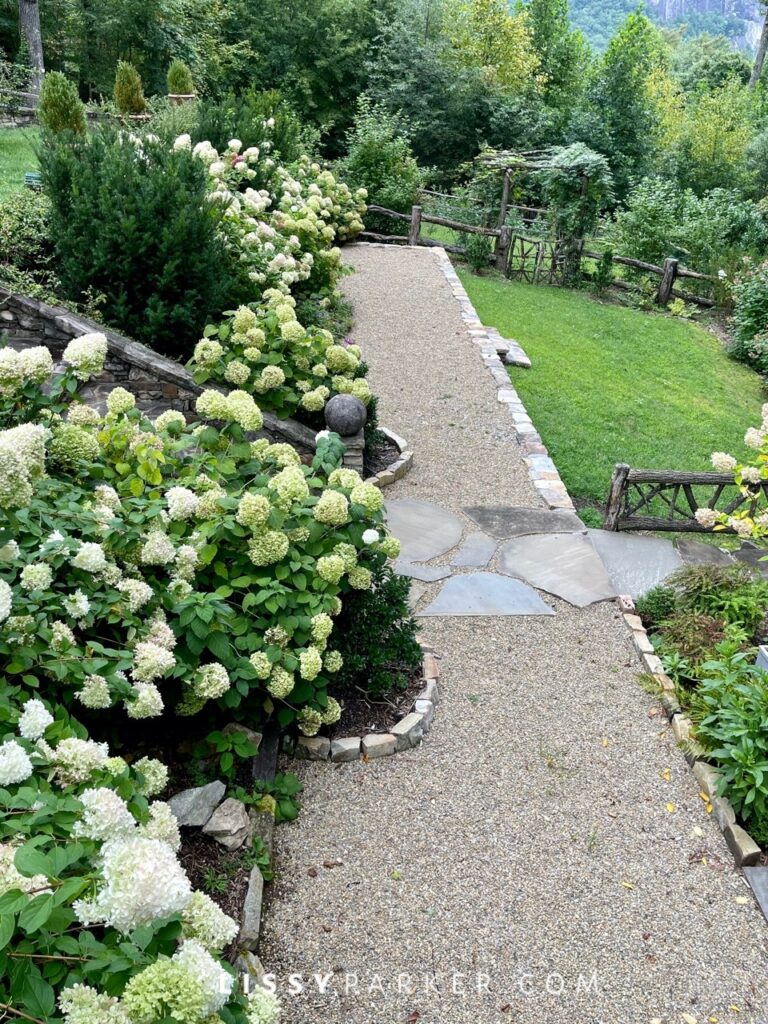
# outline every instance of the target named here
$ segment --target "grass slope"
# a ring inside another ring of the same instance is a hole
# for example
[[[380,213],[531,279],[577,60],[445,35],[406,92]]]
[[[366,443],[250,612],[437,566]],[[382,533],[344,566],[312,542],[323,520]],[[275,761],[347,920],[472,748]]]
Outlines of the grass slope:
[[[0,199],[23,187],[25,172],[37,170],[38,163],[34,148],[40,135],[36,127],[24,128],[0,129]]]
[[[759,425],[764,386],[757,374],[729,359],[717,339],[698,326],[685,321],[598,302],[581,292],[509,282],[496,277],[478,277],[464,270],[459,275],[483,323],[520,342],[533,362],[532,370],[511,369],[512,380],[574,499],[604,502],[615,462],[626,462],[636,468],[689,470],[712,469],[708,459],[712,450],[725,450],[739,458],[747,455],[742,439],[748,426]]]

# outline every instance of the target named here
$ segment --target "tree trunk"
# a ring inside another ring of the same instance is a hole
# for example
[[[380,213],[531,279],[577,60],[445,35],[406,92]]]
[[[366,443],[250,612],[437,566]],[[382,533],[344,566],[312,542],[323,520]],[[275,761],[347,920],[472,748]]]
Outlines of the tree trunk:
[[[44,72],[44,64],[43,49],[38,0],[19,0],[19,14],[21,34],[27,45],[30,61],[33,71],[30,83],[30,88],[35,94],[39,94]]]
[[[768,10],[766,10],[761,36],[759,41],[754,63],[749,83],[749,88],[754,90],[761,75],[768,47]]]

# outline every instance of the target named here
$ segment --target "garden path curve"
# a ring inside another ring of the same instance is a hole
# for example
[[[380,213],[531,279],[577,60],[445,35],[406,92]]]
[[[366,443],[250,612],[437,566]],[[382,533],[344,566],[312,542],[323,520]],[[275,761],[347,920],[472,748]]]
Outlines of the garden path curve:
[[[441,656],[441,701],[433,731],[419,749],[363,764],[291,763],[306,785],[300,818],[276,830],[277,879],[271,887],[260,952],[267,969],[277,972],[283,992],[288,973],[331,975],[284,999],[286,1024],[502,1024],[637,1024],[717,1020],[721,1024],[768,1023],[768,927],[698,794],[698,787],[655,702],[638,685],[639,664],[618,606],[601,595],[584,607],[554,597],[537,576],[533,614],[429,615],[421,619],[424,634]],[[355,340],[363,347],[382,420],[410,439],[416,459],[412,473],[385,492],[395,519],[399,503],[428,502],[450,515],[442,526],[450,552],[415,547],[422,561],[450,569],[453,587],[465,574],[509,580],[524,559],[560,557],[568,534],[578,539],[597,588],[603,585],[578,527],[561,518],[556,531],[493,533],[494,515],[470,518],[467,508],[498,506],[544,510],[523,463],[515,431],[434,251],[357,245],[344,251],[357,272],[344,283],[356,313]],[[418,579],[418,612],[428,610],[447,582]]]

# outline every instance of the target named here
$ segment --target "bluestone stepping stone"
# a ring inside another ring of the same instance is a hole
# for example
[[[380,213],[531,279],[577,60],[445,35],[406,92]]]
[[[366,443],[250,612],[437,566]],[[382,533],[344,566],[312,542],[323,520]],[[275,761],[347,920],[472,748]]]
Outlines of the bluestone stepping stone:
[[[621,594],[627,594],[637,598],[660,583],[684,563],[671,541],[653,537],[599,530],[589,530],[588,534],[596,550],[601,557],[615,590]]]
[[[688,537],[678,537],[675,542],[675,546],[685,564],[690,565],[712,564],[725,566],[733,563],[733,556],[728,552],[722,550],[717,546],[700,542]]]
[[[435,504],[411,499],[401,499],[388,502],[386,508],[387,520],[391,533],[401,541],[401,559],[403,563],[424,562],[443,554],[455,546],[461,538],[463,531],[462,523],[457,516]]]
[[[530,534],[565,533],[582,533],[586,531],[586,527],[576,514],[564,509],[550,510],[539,508],[500,506],[476,506],[464,508],[465,513],[484,531],[501,540]]]
[[[499,616],[532,615],[551,616],[555,614],[553,609],[545,603],[533,589],[521,581],[493,573],[481,572],[454,576],[445,583],[437,597],[419,616]]]
[[[768,560],[765,560],[766,550],[748,542],[742,544],[740,548],[734,551],[734,558],[749,565],[764,577],[768,578]]]
[[[747,866],[742,869],[754,893],[758,903],[767,921],[768,921],[768,867],[756,866]]]
[[[406,576],[419,581],[427,583],[436,582],[446,578],[451,575],[451,567],[444,566],[415,565],[399,559],[394,564],[395,571],[400,575]]]
[[[499,553],[499,571],[521,579],[578,607],[585,607],[596,602],[616,598],[616,592],[601,560],[587,537],[577,534],[551,534],[519,537],[503,545]]]
[[[419,602],[428,589],[427,585],[418,581],[412,583],[409,595],[409,605],[412,611],[416,608]]]
[[[494,554],[499,542],[494,538],[484,533],[477,532],[467,536],[462,545],[450,560],[452,565],[458,567],[484,568],[488,565]]]

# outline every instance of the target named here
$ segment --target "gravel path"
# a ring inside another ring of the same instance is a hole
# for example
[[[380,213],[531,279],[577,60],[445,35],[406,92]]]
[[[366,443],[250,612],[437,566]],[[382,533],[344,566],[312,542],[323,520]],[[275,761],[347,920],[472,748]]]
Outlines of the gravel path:
[[[419,750],[363,765],[290,764],[306,783],[301,816],[276,832],[277,879],[270,889],[260,954],[284,991],[285,1024],[633,1024],[706,1022],[768,1024],[768,928],[697,793],[697,786],[655,703],[637,684],[639,666],[618,609],[610,602],[579,610],[543,595],[558,613],[552,618],[425,619],[425,631],[442,658],[441,703],[433,731]],[[357,272],[345,282],[358,316],[354,335],[369,362],[371,385],[380,398],[381,420],[413,443],[417,461],[409,477],[387,491],[388,497],[420,497],[455,509],[471,503],[537,504],[493,384],[465,330],[445,279],[430,251],[358,246],[345,251]],[[290,972],[308,979],[302,995],[286,994]]]

